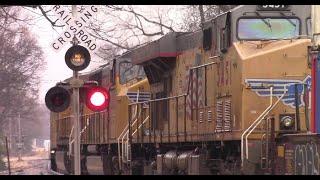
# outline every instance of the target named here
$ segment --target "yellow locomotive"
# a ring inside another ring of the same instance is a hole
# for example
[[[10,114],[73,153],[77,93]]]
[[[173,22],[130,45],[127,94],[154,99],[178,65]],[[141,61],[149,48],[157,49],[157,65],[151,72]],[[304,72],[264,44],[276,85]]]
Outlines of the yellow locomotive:
[[[317,174],[319,170],[318,136],[310,132],[310,99],[311,75],[308,48],[311,44],[310,36],[311,32],[311,6],[293,5],[245,5],[239,6],[204,23],[201,30],[194,32],[176,32],[170,33],[157,40],[142,46],[113,61],[112,67],[103,67],[98,70],[82,76],[84,79],[95,80],[110,90],[110,107],[104,112],[92,113],[83,105],[82,118],[81,150],[82,154],[82,174]],[[71,142],[70,133],[72,129],[72,123],[65,119],[71,114],[67,109],[66,113],[51,113],[52,169],[64,173],[72,173]]]
[[[139,174],[299,174],[316,174],[319,170],[319,160],[317,136],[305,133],[310,132],[310,112],[309,99],[311,80],[308,53],[308,48],[311,44],[310,35],[310,11],[311,6],[267,5],[256,6],[252,5],[245,5],[236,8],[215,18],[204,24],[202,30],[191,33],[171,33],[134,51],[132,55],[132,62],[143,66],[150,84],[151,100],[147,102],[130,104],[130,110],[148,103],[150,119],[146,122],[140,120],[140,124],[132,128],[131,132],[139,132],[129,136],[131,150],[128,154],[130,161],[126,163]],[[151,152],[149,157],[145,157],[146,153],[141,153],[141,144]],[[305,153],[309,153],[313,160],[306,159]],[[138,119],[133,117],[128,119],[134,122]],[[311,168],[306,162],[314,164]],[[309,148],[305,152],[302,147]]]

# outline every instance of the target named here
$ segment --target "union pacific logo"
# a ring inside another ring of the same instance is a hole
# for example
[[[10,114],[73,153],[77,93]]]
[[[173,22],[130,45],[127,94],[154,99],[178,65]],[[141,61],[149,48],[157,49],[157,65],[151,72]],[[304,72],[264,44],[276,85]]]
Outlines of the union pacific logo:
[[[298,103],[299,107],[304,106],[305,106],[304,94],[307,89],[307,99],[309,99],[309,95],[311,88],[311,76],[308,75],[303,81],[299,80],[277,79],[246,79],[245,82],[247,86],[259,96],[266,97],[270,97],[270,90],[269,88],[272,84],[273,88],[273,96],[279,98],[284,94],[285,94],[283,98],[281,100],[284,104],[293,108],[295,108],[295,85],[297,85],[297,91],[299,96],[298,101]],[[306,87],[305,89],[305,84],[307,85]]]

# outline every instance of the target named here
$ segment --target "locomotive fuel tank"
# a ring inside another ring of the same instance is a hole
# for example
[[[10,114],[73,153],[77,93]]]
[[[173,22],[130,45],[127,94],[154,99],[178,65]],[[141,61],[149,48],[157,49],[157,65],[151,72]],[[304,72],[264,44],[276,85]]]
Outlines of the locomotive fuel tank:
[[[164,164],[167,169],[173,169],[177,168],[177,160],[178,156],[176,151],[171,151],[167,152],[164,156]]]
[[[103,167],[103,162],[101,156],[94,156],[90,155],[92,156],[87,156],[86,158],[86,162],[87,170],[90,176],[91,175],[102,175],[104,174]]]
[[[65,151],[57,151],[55,155],[55,160],[57,168],[57,171],[60,173],[66,174],[68,173],[67,168],[68,168],[66,163],[67,159],[66,160],[67,156],[67,155]]]
[[[177,168],[182,171],[186,171],[188,167],[189,161],[189,157],[192,155],[193,151],[188,151],[180,153],[177,159]]]

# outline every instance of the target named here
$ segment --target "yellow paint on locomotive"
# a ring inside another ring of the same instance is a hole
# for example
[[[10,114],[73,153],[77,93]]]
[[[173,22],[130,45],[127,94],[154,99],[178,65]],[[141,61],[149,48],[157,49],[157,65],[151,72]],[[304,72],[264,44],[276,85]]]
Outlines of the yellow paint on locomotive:
[[[62,142],[64,138],[65,139],[68,138],[71,131],[72,126],[71,117],[70,119],[71,111],[71,106],[64,111],[58,113],[54,112],[50,112],[50,136],[51,142],[50,140],[51,145],[51,149],[52,149],[56,148],[58,144],[63,144],[66,142]]]
[[[202,88],[199,94],[194,97],[202,100],[202,105],[192,110],[193,114],[193,120],[187,118],[186,125],[187,137],[187,141],[218,140],[240,140],[242,132],[248,128],[251,124],[269,105],[270,98],[259,96],[253,91],[246,88],[245,79],[263,79],[296,80],[303,81],[310,73],[307,60],[307,46],[311,44],[309,39],[299,39],[295,40],[268,41],[256,42],[237,42],[232,45],[225,54],[218,58],[208,58],[214,53],[198,48],[190,49],[183,52],[177,56],[175,67],[172,71],[172,90],[169,96],[174,96],[186,93],[188,86],[188,78],[187,74],[190,67],[213,62],[218,63],[207,67],[207,96],[205,96],[204,83],[204,72],[199,70],[198,78],[202,78]],[[177,128],[176,101],[170,101],[169,106],[169,122],[164,120],[159,128],[164,134],[168,134],[168,124],[172,136],[170,140],[172,143],[178,138],[174,135],[177,129],[179,134],[184,133],[184,103],[182,98],[179,98],[178,107],[178,128]],[[224,131],[224,133],[217,133],[217,102],[231,102],[230,131]],[[285,105],[281,100],[278,104],[269,114],[275,116],[275,127],[277,132],[279,129],[279,114],[290,113],[295,113],[295,108]],[[304,107],[300,107],[300,126],[302,131],[306,129]],[[152,85],[151,89],[151,93],[155,93],[156,85]],[[184,136],[179,135],[178,140],[183,142]],[[261,136],[252,135],[250,138],[260,138]],[[208,117],[211,112],[213,118],[209,121]],[[168,138],[164,138],[160,141],[167,142]],[[277,101],[278,97],[273,97],[273,102]],[[191,78],[191,82],[197,80]],[[199,134],[199,136],[193,136],[193,134]],[[207,104],[204,103],[206,97]],[[155,138],[159,141],[160,137]]]
[[[50,148],[53,149],[57,148],[57,125],[58,113],[50,112]]]
[[[242,71],[241,79],[243,91],[242,98],[242,109],[241,108],[242,129],[246,129],[269,105],[269,97],[263,97],[259,96],[253,91],[246,87],[243,83],[247,78],[254,79],[254,78],[261,79],[295,80],[299,80],[303,81],[312,71],[308,68],[308,63],[307,46],[311,43],[309,39],[300,39],[298,40],[285,40],[272,42],[272,41],[266,44],[263,42],[251,42],[235,43],[234,45],[239,55],[241,63]],[[284,104],[281,100],[278,105],[268,114],[270,115],[274,115],[275,119],[275,125],[276,131],[279,130],[279,114],[291,113],[295,115],[295,108]],[[306,128],[304,107],[300,107],[300,127],[302,131],[307,129]],[[274,97],[272,102],[276,102],[279,98]]]
[[[119,78],[116,78],[116,83],[114,89],[110,91],[111,99],[109,108],[110,112],[109,136],[110,138],[109,139],[110,143],[116,143],[118,138],[127,125],[128,123],[128,104],[130,104],[130,101],[128,99],[127,95],[126,95],[128,91],[138,91],[136,90],[143,91],[149,91],[150,87],[149,86],[148,80],[146,78],[140,81],[133,84],[130,82],[121,85],[119,82]]]

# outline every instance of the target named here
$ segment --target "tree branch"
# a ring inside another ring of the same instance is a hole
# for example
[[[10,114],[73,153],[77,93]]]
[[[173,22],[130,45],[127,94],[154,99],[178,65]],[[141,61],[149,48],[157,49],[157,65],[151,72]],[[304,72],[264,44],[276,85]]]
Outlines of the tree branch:
[[[96,29],[91,29],[97,34],[95,35],[89,32],[90,35],[98,39],[103,40],[110,43],[111,44],[115,46],[119,47],[123,49],[130,50],[130,48],[125,47],[108,39],[104,38],[101,36],[99,36],[101,35],[94,30]]]
[[[53,22],[47,15],[46,13],[48,12],[44,11],[45,10],[41,7],[43,6],[37,6],[40,10],[43,16],[50,22],[53,27],[64,27],[64,25],[56,25],[56,22],[58,21]]]

